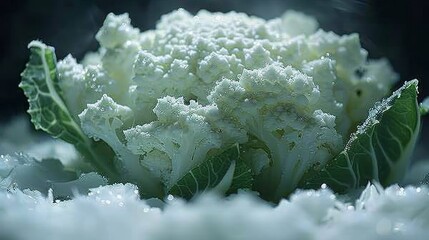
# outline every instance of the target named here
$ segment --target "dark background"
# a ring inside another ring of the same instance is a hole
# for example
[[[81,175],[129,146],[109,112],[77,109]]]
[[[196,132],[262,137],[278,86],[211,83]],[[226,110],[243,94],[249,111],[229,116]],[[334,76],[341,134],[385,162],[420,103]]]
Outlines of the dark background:
[[[133,25],[143,30],[154,28],[156,22],[161,15],[181,7],[195,14],[200,9],[225,12],[233,10],[242,12],[268,19],[280,16],[286,9],[294,9],[314,16],[318,19],[321,28],[343,34],[355,32],[359,33],[363,47],[368,50],[371,58],[387,57],[401,77],[402,81],[418,78],[420,82],[421,101],[423,95],[429,95],[429,66],[427,66],[429,55],[429,6],[428,1],[420,1],[404,0],[400,1],[340,0],[234,0],[176,0],[172,1],[154,0],[141,1],[83,0],[28,0],[18,1],[0,0],[0,77],[2,83],[0,89],[0,121],[8,120],[11,116],[23,113],[27,108],[26,100],[22,92],[17,86],[20,80],[20,73],[23,69],[28,58],[27,44],[34,39],[39,39],[50,45],[55,46],[58,59],[64,58],[69,52],[80,60],[86,51],[98,49],[98,44],[93,37],[102,24],[105,17],[109,12],[120,13],[129,12]]]

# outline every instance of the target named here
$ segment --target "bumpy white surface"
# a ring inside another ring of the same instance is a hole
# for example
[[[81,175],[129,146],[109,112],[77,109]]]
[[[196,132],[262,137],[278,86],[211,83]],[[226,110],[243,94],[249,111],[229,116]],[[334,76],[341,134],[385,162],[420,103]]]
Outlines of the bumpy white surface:
[[[194,15],[181,8],[161,17],[155,29],[143,32],[132,26],[128,14],[117,15],[109,14],[95,37],[101,45],[99,51],[90,55],[80,65],[71,55],[60,61],[57,66],[59,81],[67,107],[86,135],[105,141],[118,154],[125,173],[123,177],[128,181],[137,181],[142,188],[151,189],[145,182],[151,182],[141,177],[142,168],[147,168],[153,178],[167,186],[172,186],[189,171],[204,161],[209,153],[227,148],[236,143],[253,145],[255,139],[269,150],[270,156],[257,149],[246,152],[251,167],[261,173],[257,185],[268,186],[267,192],[272,192],[274,199],[286,195],[292,191],[306,169],[313,164],[324,164],[342,149],[355,125],[366,118],[369,108],[388,93],[397,77],[386,60],[369,60],[357,34],[341,36],[318,29],[318,23],[314,18],[292,11],[286,12],[283,16],[269,20],[234,12],[224,13],[211,13],[203,10]],[[89,121],[86,116],[89,112],[98,119],[116,119],[113,126],[103,125],[103,131],[92,131],[100,128],[99,121]],[[103,99],[109,99],[111,110],[116,116],[103,116],[106,112],[99,106]]]
[[[412,187],[402,188],[393,185],[385,190],[369,185],[355,204],[348,204],[341,201],[328,189],[298,192],[291,196],[290,200],[282,200],[278,206],[271,206],[247,193],[241,193],[224,200],[212,195],[203,196],[190,203],[168,198],[163,209],[152,207],[145,201],[139,200],[137,188],[129,183],[95,188],[86,196],[76,196],[73,200],[60,202],[53,201],[52,197],[44,197],[37,192],[13,190],[0,192],[0,239],[121,239],[167,239],[181,239],[185,240],[200,239],[247,239],[350,239],[427,239],[429,232],[429,191],[427,187]]]
[[[288,11],[283,16],[270,20],[266,20],[241,13],[232,12],[224,14],[201,11],[194,16],[183,9],[179,9],[163,16],[154,30],[142,32],[132,26],[128,14],[117,15],[109,14],[96,36],[100,46],[98,53],[93,53],[84,60],[83,65],[79,64],[70,55],[58,63],[60,85],[64,92],[67,105],[75,116],[86,108],[86,103],[93,103],[106,93],[120,104],[130,106],[135,113],[137,124],[149,123],[157,118],[151,113],[160,98],[167,96],[183,97],[187,100],[194,99],[204,106],[211,103],[207,97],[216,85],[225,78],[234,81],[240,80],[240,76],[254,69],[253,78],[263,68],[273,65],[281,69],[289,67],[302,73],[298,83],[309,86],[295,90],[310,100],[309,104],[335,116],[344,115],[340,122],[361,121],[366,117],[367,110],[378,100],[390,91],[391,84],[398,79],[386,60],[368,61],[366,49],[361,48],[358,35],[354,34],[341,36],[318,29],[318,24],[315,19],[298,12]],[[310,96],[312,92],[319,92],[324,100],[316,101],[319,96]],[[297,76],[289,76],[286,71],[282,77],[293,80]],[[357,90],[361,92],[359,96],[355,95]],[[360,75],[355,72],[360,71]]]

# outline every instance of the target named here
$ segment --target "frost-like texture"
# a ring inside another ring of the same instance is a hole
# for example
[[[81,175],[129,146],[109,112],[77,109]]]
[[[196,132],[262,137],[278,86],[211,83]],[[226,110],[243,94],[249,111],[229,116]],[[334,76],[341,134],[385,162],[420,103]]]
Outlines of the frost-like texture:
[[[307,239],[311,240],[336,239],[426,239],[429,232],[429,191],[426,186],[401,188],[395,185],[384,190],[376,185],[369,185],[355,203],[348,203],[340,200],[328,189],[300,191],[292,195],[289,200],[282,200],[277,206],[272,206],[247,193],[240,193],[224,200],[212,195],[201,196],[191,203],[169,197],[165,204],[152,200],[139,200],[137,188],[129,184],[119,184],[92,189],[88,195],[79,195],[68,201],[54,201],[51,195],[44,197],[36,191],[23,191],[18,190],[0,191],[0,239],[7,239],[127,239],[146,239],[150,240],[173,239],[181,240],[204,239],[248,239]]]
[[[368,60],[366,51],[360,47],[358,34],[341,36],[317,29],[317,20],[299,13],[291,11],[276,19],[266,20],[241,13],[211,13],[203,10],[193,16],[182,8],[162,17],[154,30],[142,32],[132,26],[128,14],[117,15],[109,14],[96,36],[101,48],[89,56],[80,64],[70,55],[56,64],[52,48],[36,41],[29,45],[34,54],[24,74],[22,87],[30,98],[35,123],[61,137],[74,130],[80,138],[69,142],[77,145],[89,161],[106,176],[116,182],[131,182],[141,186],[146,196],[165,195],[183,178],[232,146],[239,145],[242,162],[237,164],[246,176],[254,182],[253,187],[268,199],[276,201],[293,192],[305,172],[313,165],[322,166],[342,150],[351,132],[366,118],[369,108],[376,102],[388,94],[397,77],[385,60]],[[39,100],[31,84],[35,81],[42,84],[46,82],[52,85]],[[38,73],[41,65],[46,71]],[[46,101],[52,106],[42,106]],[[42,115],[46,110],[48,117]]]
[[[222,147],[220,134],[213,131],[210,126],[205,120],[206,113],[211,108],[204,108],[198,105],[195,101],[191,101],[189,105],[185,105],[183,98],[176,99],[171,97],[166,97],[159,100],[153,111],[157,114],[158,121],[151,122],[150,124],[141,125],[124,131],[125,137],[127,141],[128,147],[133,153],[140,154],[145,156],[142,162],[152,171],[157,173],[164,181],[169,188],[194,167],[202,163],[206,158],[208,151]]]
[[[218,107],[222,115],[237,121],[237,125],[245,129],[247,133],[255,139],[248,145],[266,145],[272,163],[258,178],[258,190],[266,194],[272,194],[271,198],[279,198],[293,191],[305,170],[317,162],[322,165],[342,148],[342,138],[335,129],[335,116],[322,112],[319,103],[320,92],[309,77],[289,67],[284,68],[279,65],[270,65],[265,68],[243,72],[238,81],[224,80],[217,85],[209,97]],[[252,156],[248,156],[253,165],[259,163]]]
[[[88,137],[92,138],[96,141],[102,140],[108,144],[116,154],[116,160],[119,160],[118,167],[120,169],[122,181],[130,181],[135,182],[144,187],[146,193],[152,196],[156,196],[158,189],[153,185],[157,185],[157,180],[153,179],[150,172],[148,172],[146,168],[139,163],[138,155],[135,155],[125,147],[122,141],[122,137],[117,132],[132,116],[132,112],[130,108],[117,104],[111,98],[104,94],[100,100],[93,104],[88,104],[87,107],[79,116],[81,123],[82,129]]]

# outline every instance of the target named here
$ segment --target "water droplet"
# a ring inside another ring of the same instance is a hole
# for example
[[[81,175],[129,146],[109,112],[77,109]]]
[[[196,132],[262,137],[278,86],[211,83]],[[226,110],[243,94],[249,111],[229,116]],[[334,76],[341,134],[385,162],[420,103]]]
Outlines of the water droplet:
[[[398,188],[400,189],[396,192],[396,195],[401,196],[406,196],[406,192],[405,192],[404,188],[400,187],[402,188]]]
[[[174,196],[172,195],[168,195],[167,198],[168,201],[170,201],[174,200]]]
[[[324,182],[321,186],[322,189],[326,189],[327,187],[327,186]]]
[[[395,223],[393,229],[393,231],[398,232],[402,231],[403,227],[404,227],[404,223]]]

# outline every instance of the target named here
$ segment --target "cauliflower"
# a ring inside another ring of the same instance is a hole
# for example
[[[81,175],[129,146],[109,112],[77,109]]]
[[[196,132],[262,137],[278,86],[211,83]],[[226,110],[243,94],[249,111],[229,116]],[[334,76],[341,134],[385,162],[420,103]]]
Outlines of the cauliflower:
[[[352,156],[344,169],[350,170],[356,181],[345,189],[358,187],[372,179],[395,172],[395,166],[405,166],[408,162],[406,153],[396,157],[389,156],[387,146],[381,144],[375,151],[372,136],[382,130],[394,139],[405,131],[410,133],[400,140],[400,148],[410,149],[419,129],[419,115],[415,101],[417,81],[409,82],[395,95],[373,110],[373,120],[350,138],[350,136],[367,117],[374,104],[390,93],[391,88],[398,78],[386,60],[368,60],[366,51],[362,49],[357,34],[339,36],[334,33],[317,30],[317,20],[296,12],[288,12],[280,18],[267,21],[241,13],[211,13],[203,10],[193,16],[182,8],[162,17],[154,30],[142,32],[132,26],[127,14],[117,15],[109,14],[96,36],[100,46],[99,52],[90,54],[81,65],[70,55],[56,63],[54,49],[36,41],[30,43],[31,57],[23,76],[21,86],[29,98],[31,118],[36,127],[75,145],[96,170],[114,182],[131,182],[138,185],[146,197],[159,196],[186,191],[195,194],[209,188],[236,190],[243,187],[257,190],[264,198],[276,201],[288,195],[297,187],[324,183],[329,176],[335,190],[335,184],[342,185],[342,171],[331,172],[333,162],[341,162],[338,156]],[[394,115],[402,102],[408,104],[404,112],[416,113],[406,124],[388,132],[381,127],[389,118],[384,115]],[[370,161],[401,162],[372,169],[371,175],[360,175],[367,160],[355,162],[353,156],[366,155]],[[355,152],[349,152],[364,136],[369,135],[370,145]]]

